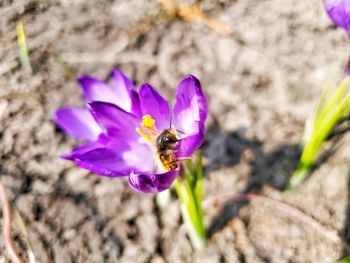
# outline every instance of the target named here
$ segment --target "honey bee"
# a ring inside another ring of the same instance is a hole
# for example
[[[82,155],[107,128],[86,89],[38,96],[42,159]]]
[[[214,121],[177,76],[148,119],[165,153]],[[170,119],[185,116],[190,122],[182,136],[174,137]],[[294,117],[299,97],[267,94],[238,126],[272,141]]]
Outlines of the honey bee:
[[[157,153],[160,161],[166,170],[168,171],[176,169],[178,166],[178,160],[174,158],[174,153],[178,140],[174,131],[170,128],[165,130],[157,137],[156,141]]]

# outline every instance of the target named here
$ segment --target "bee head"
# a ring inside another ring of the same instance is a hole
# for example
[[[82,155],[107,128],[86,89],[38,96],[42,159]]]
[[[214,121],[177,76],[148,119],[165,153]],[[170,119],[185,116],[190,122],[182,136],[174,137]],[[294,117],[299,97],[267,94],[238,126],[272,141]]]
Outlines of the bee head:
[[[177,141],[177,139],[176,138],[172,136],[167,136],[167,135],[163,137],[161,137],[161,143],[169,144],[176,143]]]
[[[161,146],[161,145],[165,146],[166,145],[170,145],[174,144],[178,142],[178,139],[177,139],[175,134],[169,130],[165,130],[165,131],[161,133],[157,139],[157,145]]]

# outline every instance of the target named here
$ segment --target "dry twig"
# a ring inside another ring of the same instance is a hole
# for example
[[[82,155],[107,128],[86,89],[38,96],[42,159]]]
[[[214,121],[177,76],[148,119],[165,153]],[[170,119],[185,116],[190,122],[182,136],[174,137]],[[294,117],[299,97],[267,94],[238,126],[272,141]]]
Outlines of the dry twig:
[[[281,201],[263,196],[250,193],[245,194],[240,194],[233,197],[231,196],[223,195],[209,198],[203,202],[203,206],[204,210],[211,206],[222,207],[225,203],[230,202],[249,202],[254,201],[267,203],[271,205],[279,210],[284,212],[290,216],[308,225],[314,229],[328,239],[336,243],[340,243],[341,241],[339,237],[335,231],[328,230],[321,224],[316,220],[299,209]]]
[[[24,263],[24,261],[22,257],[18,253],[11,235],[11,209],[9,201],[8,201],[5,189],[1,183],[0,184],[0,198],[3,204],[3,233],[5,242],[9,255],[13,262],[18,263]]]
[[[220,34],[220,35],[224,36],[231,35],[232,31],[231,27],[227,25],[222,23],[216,19],[210,17],[205,14],[200,4],[184,5],[178,5],[172,0],[158,0],[162,5],[164,9],[165,9],[169,16],[177,16],[187,21],[199,23],[203,24]]]

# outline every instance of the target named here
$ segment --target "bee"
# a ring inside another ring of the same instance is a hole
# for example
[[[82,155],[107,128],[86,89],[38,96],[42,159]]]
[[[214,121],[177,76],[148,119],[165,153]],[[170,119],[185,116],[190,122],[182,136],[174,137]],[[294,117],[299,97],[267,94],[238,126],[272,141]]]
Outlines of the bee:
[[[156,141],[157,153],[160,161],[166,170],[168,171],[176,169],[178,166],[178,161],[174,156],[175,149],[177,144],[178,140],[174,131],[170,128],[165,130],[157,137]]]

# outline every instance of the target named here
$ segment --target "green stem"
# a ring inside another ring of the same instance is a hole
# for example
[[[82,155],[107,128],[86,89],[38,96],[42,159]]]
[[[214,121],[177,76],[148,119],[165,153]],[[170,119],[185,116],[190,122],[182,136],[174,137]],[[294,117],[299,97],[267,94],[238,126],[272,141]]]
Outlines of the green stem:
[[[193,166],[192,161],[187,163],[186,168],[186,174],[183,174],[183,176],[179,177],[175,180],[175,188],[181,203],[181,213],[189,235],[191,241],[195,249],[200,250],[204,247],[205,243],[206,236],[206,232],[204,222],[202,204],[202,182],[203,170],[201,160],[201,156],[198,154],[199,160],[195,170]]]

